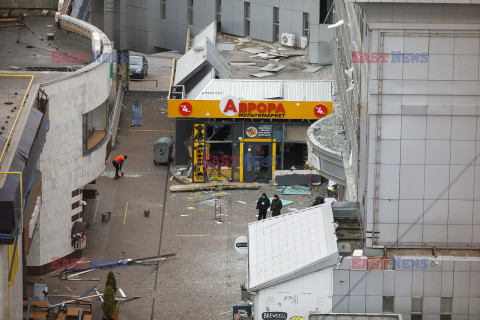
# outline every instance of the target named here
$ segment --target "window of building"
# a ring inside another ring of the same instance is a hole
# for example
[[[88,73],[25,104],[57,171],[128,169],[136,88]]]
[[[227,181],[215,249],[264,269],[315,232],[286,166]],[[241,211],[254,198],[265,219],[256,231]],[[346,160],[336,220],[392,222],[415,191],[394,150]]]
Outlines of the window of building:
[[[166,20],[166,0],[161,0],[161,18],[162,20]]]
[[[95,109],[83,115],[82,137],[83,141],[83,152],[87,152],[95,147],[103,141],[107,133],[108,127],[108,119],[107,115],[108,111],[108,102],[105,102]]]
[[[194,0],[188,0],[188,23],[189,25],[193,25],[194,23]]]
[[[423,304],[423,298],[421,297],[412,297],[411,308],[412,311],[411,316],[411,320],[422,320]]]
[[[216,12],[217,30],[220,31],[221,29],[221,0],[216,0]]]
[[[331,9],[333,0],[320,0],[320,16],[319,14],[320,19],[319,23],[322,24],[324,23],[328,24],[332,24],[333,22],[333,13]]]
[[[392,296],[383,296],[383,301],[382,312],[387,312],[393,313],[394,311],[394,297]]]
[[[245,2],[244,5],[244,20],[245,36],[249,36],[250,34],[250,2]]]
[[[451,320],[452,306],[452,298],[450,297],[443,297],[441,298],[440,313],[441,313],[440,320]]]
[[[303,13],[303,30],[302,35],[307,37],[308,39],[309,33],[309,14],[307,13]]]
[[[273,26],[274,24],[273,33],[273,38],[275,42],[278,42],[279,38],[279,8],[277,7],[273,7]]]

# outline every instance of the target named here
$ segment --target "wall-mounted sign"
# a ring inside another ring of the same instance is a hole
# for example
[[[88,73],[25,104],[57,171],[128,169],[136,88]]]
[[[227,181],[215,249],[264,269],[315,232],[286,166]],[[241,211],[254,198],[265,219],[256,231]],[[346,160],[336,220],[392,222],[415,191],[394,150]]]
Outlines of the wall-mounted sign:
[[[184,116],[187,116],[191,114],[193,110],[191,104],[187,102],[183,102],[185,103],[180,104],[179,108],[179,112]]]
[[[246,129],[246,136],[249,138],[253,138],[257,136],[258,132],[257,128],[253,126],[251,126]]]
[[[168,100],[168,117],[175,117],[208,118],[229,118],[282,119],[318,119],[332,113],[333,107],[333,102],[289,101],[244,101],[232,96],[226,96],[220,100]]]
[[[287,318],[287,313],[285,312],[263,312],[262,315],[262,319],[265,320],[286,320]]]
[[[239,237],[235,240],[235,250],[239,253],[244,254],[248,254],[248,242],[247,237],[243,236]]]
[[[255,138],[270,139],[272,135],[272,125],[250,125],[246,128],[245,133],[245,139],[251,138]]]

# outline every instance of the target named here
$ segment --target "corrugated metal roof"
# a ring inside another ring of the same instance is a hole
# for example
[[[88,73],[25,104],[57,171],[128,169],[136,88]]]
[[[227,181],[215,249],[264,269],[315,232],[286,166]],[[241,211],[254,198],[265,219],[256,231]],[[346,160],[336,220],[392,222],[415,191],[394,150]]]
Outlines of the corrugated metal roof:
[[[248,224],[248,237],[249,289],[254,291],[275,285],[324,268],[332,266],[338,262],[338,251],[332,209],[330,203],[314,207],[311,207],[295,212]]]
[[[203,90],[196,98],[198,100],[218,100],[227,95],[232,95],[237,97],[241,100],[273,100],[296,101],[332,101],[333,87],[333,81],[329,80],[267,80],[233,79],[215,79],[207,86]]]

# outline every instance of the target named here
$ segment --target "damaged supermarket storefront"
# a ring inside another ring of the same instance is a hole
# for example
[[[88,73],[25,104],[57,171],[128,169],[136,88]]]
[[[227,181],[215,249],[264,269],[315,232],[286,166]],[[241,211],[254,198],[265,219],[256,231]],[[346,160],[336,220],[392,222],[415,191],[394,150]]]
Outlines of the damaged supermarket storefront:
[[[168,116],[176,118],[175,155],[175,165],[185,167],[185,175],[192,182],[202,182],[227,179],[231,181],[248,182],[258,181],[263,182],[271,180],[274,170],[295,168],[299,169],[305,167],[307,156],[306,135],[310,123],[332,113],[332,97],[333,85],[332,81],[300,80],[293,81],[275,80],[248,80],[212,79],[194,99],[171,98],[168,103]]]

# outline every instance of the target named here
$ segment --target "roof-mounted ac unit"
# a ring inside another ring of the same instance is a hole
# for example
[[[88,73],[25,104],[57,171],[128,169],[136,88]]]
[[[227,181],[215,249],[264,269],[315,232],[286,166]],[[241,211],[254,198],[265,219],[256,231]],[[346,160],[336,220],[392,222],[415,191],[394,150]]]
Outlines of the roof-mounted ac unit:
[[[291,47],[295,46],[295,35],[286,33],[282,33],[281,42],[281,44],[287,46],[291,46]]]

